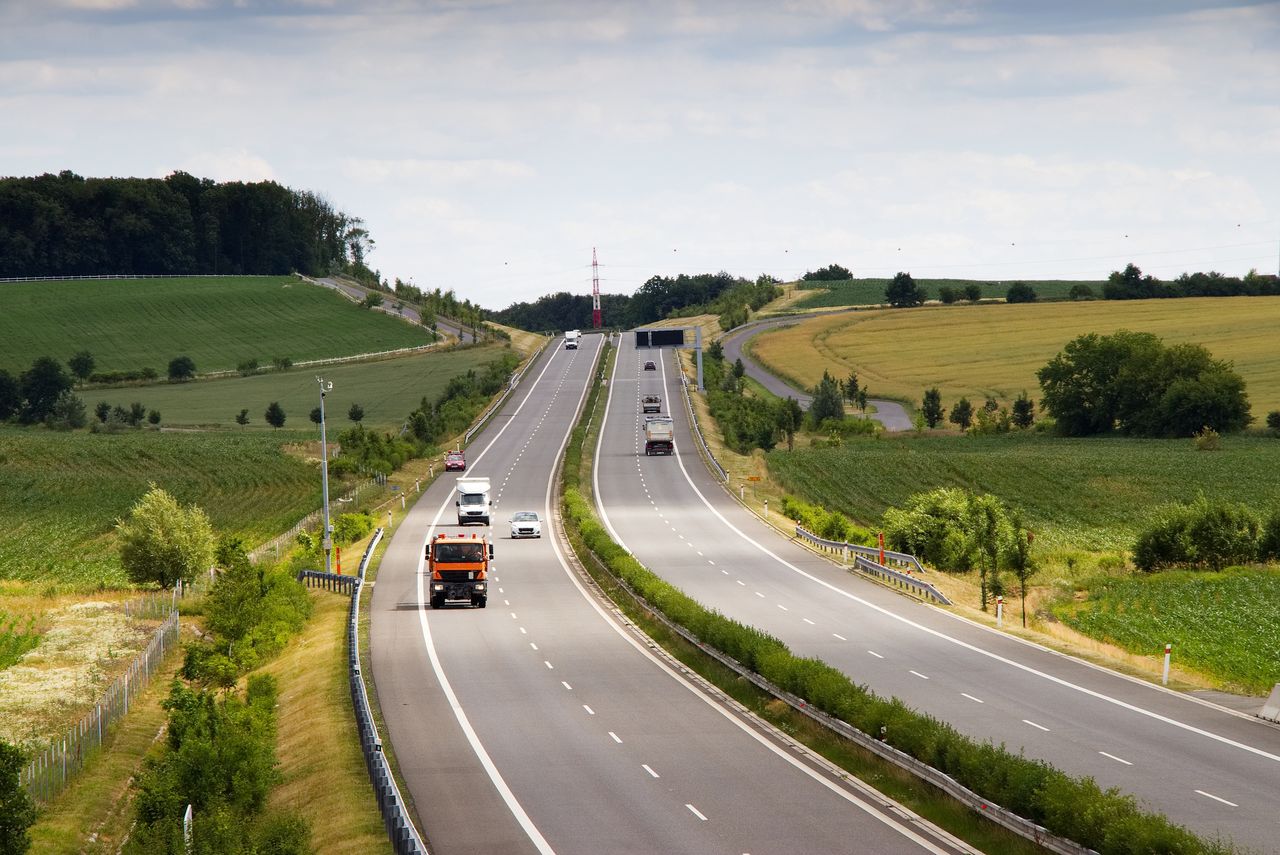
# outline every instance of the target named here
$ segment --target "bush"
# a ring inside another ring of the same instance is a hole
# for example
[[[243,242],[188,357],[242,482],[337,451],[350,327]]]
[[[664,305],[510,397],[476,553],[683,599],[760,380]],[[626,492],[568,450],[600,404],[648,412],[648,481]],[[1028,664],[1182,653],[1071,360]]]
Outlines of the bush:
[[[346,545],[360,540],[370,533],[375,527],[375,520],[373,516],[367,513],[358,512],[338,515],[333,522],[335,543],[339,545]]]
[[[897,308],[912,307],[922,305],[928,298],[927,292],[915,282],[908,272],[898,272],[886,288],[885,299],[890,306]]]
[[[1280,410],[1276,410],[1268,412],[1266,419],[1267,427],[1280,434]]]
[[[255,374],[260,370],[259,362],[256,358],[240,362],[237,367],[238,373],[242,376],[249,376]]]
[[[1219,433],[1210,427],[1206,426],[1194,435],[1194,443],[1197,449],[1201,451],[1216,451],[1221,449],[1221,437]]]
[[[813,271],[808,271],[801,277],[803,281],[844,281],[852,279],[852,274],[850,270],[840,265],[833,263],[826,267]]]
[[[1035,302],[1037,299],[1037,295],[1033,287],[1024,282],[1015,282],[1009,288],[1006,295],[1006,303],[1024,303]]]
[[[1092,288],[1088,285],[1081,283],[1072,286],[1068,293],[1069,299],[1074,301],[1091,300],[1095,299],[1096,295]]]
[[[939,290],[939,298],[942,303],[948,305],[954,304],[961,296],[960,292],[949,286],[942,286]]]
[[[784,515],[809,531],[825,539],[843,541],[860,545],[871,545],[874,539],[869,531],[855,524],[842,514],[807,503],[790,496],[783,496],[781,510]]]
[[[1168,505],[1158,509],[1154,522],[1138,536],[1133,549],[1134,565],[1143,572],[1153,572],[1172,567],[1219,570],[1230,564],[1245,563],[1257,560],[1262,548],[1269,548],[1262,536],[1262,528],[1256,515],[1243,505],[1223,502],[1211,502],[1202,496],[1190,505]]]
[[[26,853],[31,845],[28,830],[36,818],[35,806],[20,778],[26,759],[22,751],[16,746],[0,739],[0,853]]]
[[[192,358],[183,354],[171,360],[168,366],[168,377],[170,381],[177,382],[192,380],[196,372],[196,367]]]

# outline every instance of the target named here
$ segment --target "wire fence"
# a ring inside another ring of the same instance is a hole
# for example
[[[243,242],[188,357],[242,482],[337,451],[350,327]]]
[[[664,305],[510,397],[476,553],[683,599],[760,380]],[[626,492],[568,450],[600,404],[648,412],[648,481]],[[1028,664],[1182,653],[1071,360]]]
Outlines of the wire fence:
[[[0,278],[0,283],[9,282],[52,281],[108,280],[165,279],[180,278],[245,278],[256,277],[256,274],[237,274],[186,273],[182,274],[109,274],[15,277]]]
[[[97,752],[116,724],[128,713],[131,703],[147,686],[164,659],[166,652],[177,644],[180,628],[175,591],[145,596],[126,604],[125,613],[132,618],[143,619],[164,615],[163,622],[154,632],[147,646],[133,661],[127,670],[114,681],[94,707],[62,736],[34,757],[21,772],[21,782],[36,802],[44,804],[59,795]]]

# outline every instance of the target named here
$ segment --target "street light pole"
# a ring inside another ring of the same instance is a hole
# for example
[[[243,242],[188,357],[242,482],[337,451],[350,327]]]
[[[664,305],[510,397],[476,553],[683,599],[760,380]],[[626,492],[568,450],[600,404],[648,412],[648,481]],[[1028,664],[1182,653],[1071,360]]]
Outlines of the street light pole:
[[[320,420],[322,455],[322,487],[323,509],[323,525],[322,548],[325,558],[325,573],[331,572],[331,556],[333,545],[330,518],[327,462],[327,450],[324,407],[326,393],[332,389],[333,385],[331,381],[326,381],[320,377],[315,378],[320,386]]]

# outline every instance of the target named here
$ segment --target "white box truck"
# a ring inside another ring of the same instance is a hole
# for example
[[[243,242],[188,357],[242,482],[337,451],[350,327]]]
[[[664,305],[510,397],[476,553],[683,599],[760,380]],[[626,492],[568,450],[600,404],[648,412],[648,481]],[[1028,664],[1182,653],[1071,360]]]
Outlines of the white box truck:
[[[674,450],[673,436],[674,432],[673,419],[669,417],[655,417],[651,416],[646,418],[644,423],[645,445],[645,455],[664,454],[673,454]]]
[[[565,349],[578,349],[580,336],[580,330],[569,330],[565,332]]]
[[[457,479],[456,486],[458,498],[455,502],[458,526],[476,522],[489,526],[491,505],[489,478],[466,477]]]

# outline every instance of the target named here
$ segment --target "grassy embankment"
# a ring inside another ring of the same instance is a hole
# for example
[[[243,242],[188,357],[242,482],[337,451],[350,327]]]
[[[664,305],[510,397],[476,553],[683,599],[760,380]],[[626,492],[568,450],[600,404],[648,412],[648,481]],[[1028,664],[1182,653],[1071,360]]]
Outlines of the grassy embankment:
[[[165,426],[201,425],[227,427],[240,431],[234,419],[241,409],[249,409],[249,430],[270,430],[263,417],[269,402],[278,401],[287,415],[286,428],[318,430],[307,418],[311,410],[319,405],[316,375],[332,381],[335,388],[326,396],[326,419],[331,438],[352,424],[347,413],[354,402],[364,409],[364,426],[384,430],[397,429],[423,398],[436,399],[451,378],[498,358],[501,345],[485,345],[457,350],[423,353],[392,359],[331,365],[309,370],[301,369],[179,384],[160,384],[141,387],[87,390],[80,393],[90,408],[99,400],[127,408],[135,400],[161,412]]]
[[[187,279],[50,281],[3,284],[1,292],[5,308],[0,317],[0,368],[21,372],[37,357],[47,355],[64,362],[78,350],[89,350],[95,358],[97,371],[126,371],[152,367],[165,378],[169,359],[184,354],[193,358],[198,371],[234,370],[241,362],[256,359],[267,368],[275,357],[287,357],[296,362],[431,344],[430,331],[361,307],[330,290],[290,277],[204,277]]]
[[[841,380],[855,370],[872,395],[917,402],[925,389],[937,385],[948,408],[963,395],[979,402],[988,394],[1007,404],[1025,390],[1035,399],[1040,394],[1035,372],[1075,337],[1086,332],[1109,333],[1121,328],[1154,333],[1170,343],[1193,342],[1206,346],[1215,358],[1232,361],[1246,381],[1255,417],[1280,408],[1280,360],[1276,360],[1275,331],[1280,328],[1280,297],[1238,297],[1011,305],[931,306],[909,310],[877,310],[803,320],[785,329],[763,333],[753,339],[752,354],[778,374],[805,387],[813,387],[826,369]]]
[[[792,308],[802,310],[851,306],[877,305],[885,303],[885,289],[892,279],[884,278],[860,278],[850,280],[831,282],[797,282],[798,297],[791,303]],[[965,287],[975,284],[979,286],[982,299],[1004,299],[1013,281],[1022,281],[1032,286],[1039,298],[1045,300],[1067,300],[1071,288],[1077,285],[1086,285],[1100,298],[1104,281],[1048,280],[1016,280],[1002,281],[947,279],[916,279],[917,284],[924,288],[930,300],[938,300],[941,287],[950,287],[962,294]]]

